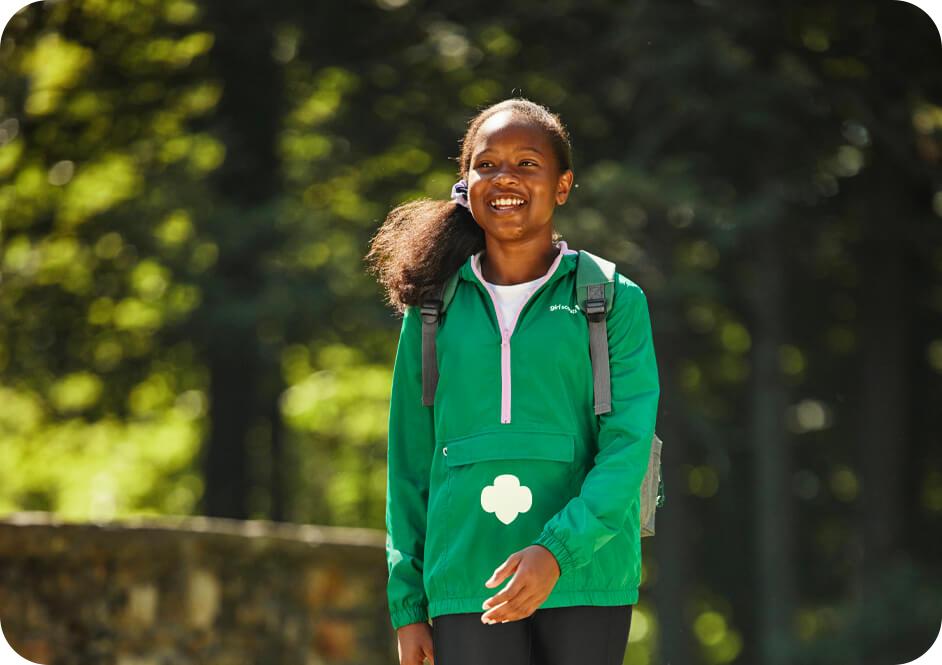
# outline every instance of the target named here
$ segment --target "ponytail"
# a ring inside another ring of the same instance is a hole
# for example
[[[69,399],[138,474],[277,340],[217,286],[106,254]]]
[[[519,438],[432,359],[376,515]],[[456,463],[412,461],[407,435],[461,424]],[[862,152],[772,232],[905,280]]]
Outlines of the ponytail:
[[[370,270],[384,288],[387,303],[402,314],[407,305],[420,305],[424,296],[454,273],[469,256],[485,248],[484,233],[468,209],[451,200],[435,200],[424,198],[405,203],[392,210],[371,241],[371,249],[365,258]]]

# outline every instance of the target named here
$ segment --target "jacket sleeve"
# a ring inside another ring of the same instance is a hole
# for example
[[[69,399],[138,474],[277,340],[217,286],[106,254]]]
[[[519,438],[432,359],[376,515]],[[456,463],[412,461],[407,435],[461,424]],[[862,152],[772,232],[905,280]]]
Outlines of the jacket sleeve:
[[[417,306],[408,306],[404,314],[394,365],[388,424],[386,518],[386,556],[389,575],[387,587],[388,605],[393,628],[428,620],[428,603],[423,582],[423,563],[430,473],[435,441],[432,408],[422,405],[421,340],[421,312]]]
[[[612,408],[610,412],[599,416],[598,447],[593,466],[586,475],[579,495],[573,498],[545,524],[544,529],[534,543],[546,547],[557,559],[561,573],[584,566],[590,562],[594,553],[623,528],[634,500],[640,502],[640,488],[648,466],[660,392],[659,379],[646,296],[638,285],[616,272],[615,293],[607,321],[607,334],[609,346]]]

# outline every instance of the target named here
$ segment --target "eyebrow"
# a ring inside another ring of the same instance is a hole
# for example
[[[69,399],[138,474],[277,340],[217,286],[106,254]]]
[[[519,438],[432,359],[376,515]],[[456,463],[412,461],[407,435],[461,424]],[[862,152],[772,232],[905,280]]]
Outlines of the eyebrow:
[[[533,146],[524,146],[517,149],[519,151],[532,151],[538,154],[543,155],[542,151],[537,148]],[[491,152],[495,149],[491,148],[486,148],[478,153],[479,156],[485,154],[483,153]]]

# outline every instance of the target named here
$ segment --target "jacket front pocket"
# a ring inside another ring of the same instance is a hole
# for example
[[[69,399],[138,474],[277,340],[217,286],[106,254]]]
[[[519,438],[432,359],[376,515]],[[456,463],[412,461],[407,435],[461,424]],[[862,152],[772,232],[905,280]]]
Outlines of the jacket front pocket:
[[[516,430],[511,432],[492,431],[443,441],[439,452],[447,481],[439,488],[448,495],[437,505],[444,506],[446,514],[430,517],[434,529],[450,529],[445,559],[436,571],[448,578],[442,581],[452,597],[489,596],[496,592],[484,586],[485,582],[508,555],[531,544],[540,534],[546,522],[561,509],[578,491],[574,486],[574,435],[562,432]]]

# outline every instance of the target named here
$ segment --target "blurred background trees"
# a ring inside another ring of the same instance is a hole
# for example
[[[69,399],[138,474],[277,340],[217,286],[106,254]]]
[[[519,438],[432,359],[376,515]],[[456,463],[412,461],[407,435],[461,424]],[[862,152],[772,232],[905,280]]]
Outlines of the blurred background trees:
[[[522,94],[559,112],[573,136],[577,188],[554,222],[567,241],[613,260],[649,294],[663,385],[658,431],[663,440],[668,503],[659,511],[658,536],[645,544],[645,580],[625,663],[899,663],[920,656],[935,637],[942,614],[942,420],[942,55],[938,32],[923,12],[905,2],[813,3],[543,1],[461,3],[384,0],[342,3],[50,0],[23,8],[6,27],[0,46],[0,511],[47,510],[79,521],[143,514],[185,513],[383,528],[387,398],[399,322],[363,269],[369,239],[390,207],[415,196],[448,198],[464,125],[479,107]]]

